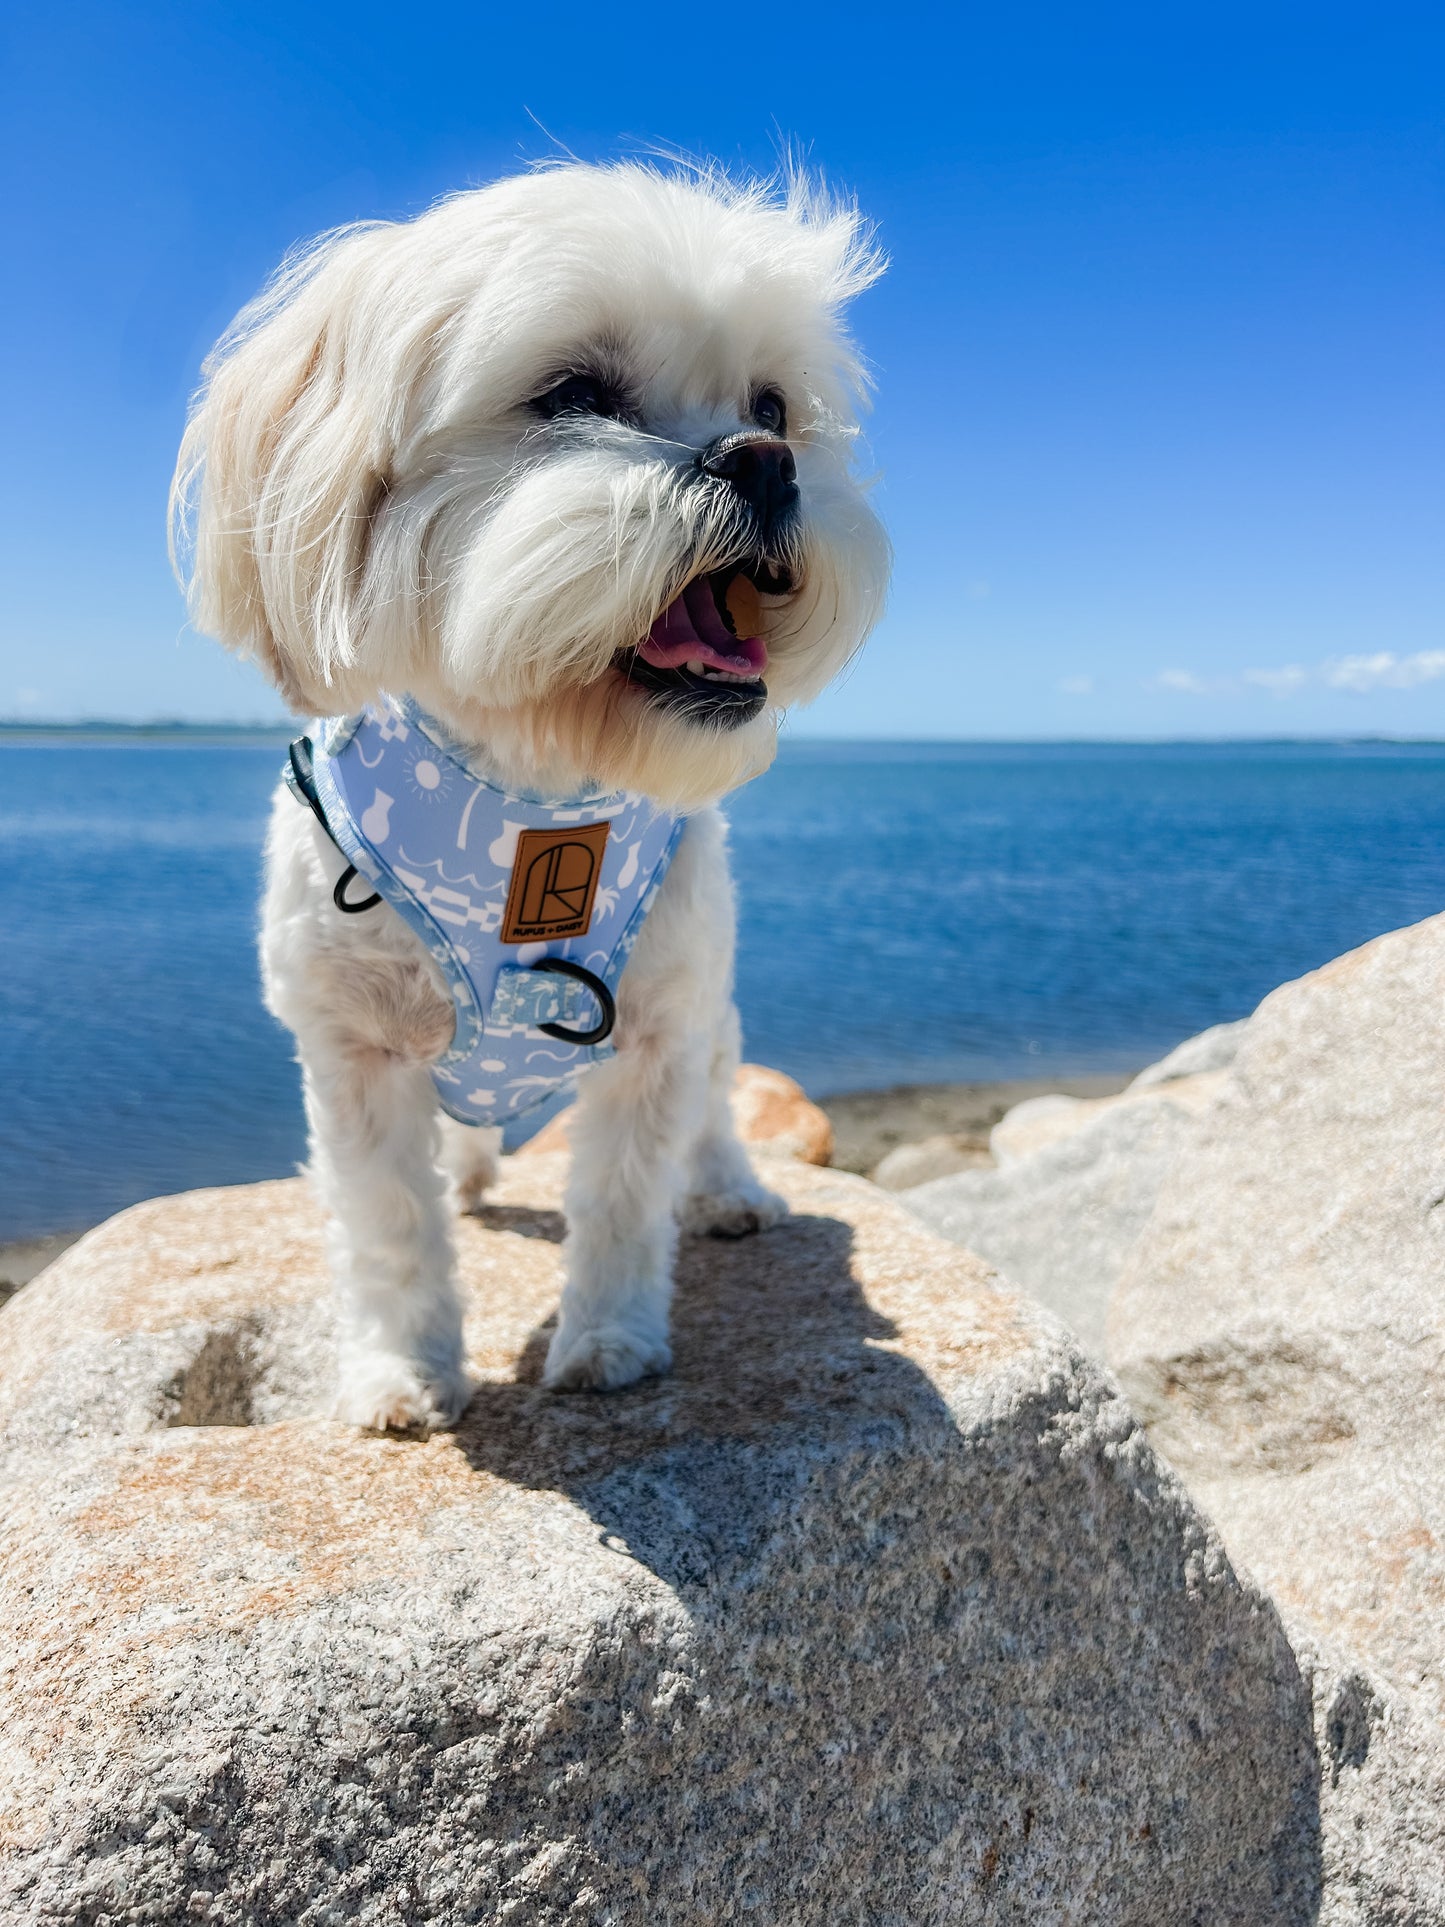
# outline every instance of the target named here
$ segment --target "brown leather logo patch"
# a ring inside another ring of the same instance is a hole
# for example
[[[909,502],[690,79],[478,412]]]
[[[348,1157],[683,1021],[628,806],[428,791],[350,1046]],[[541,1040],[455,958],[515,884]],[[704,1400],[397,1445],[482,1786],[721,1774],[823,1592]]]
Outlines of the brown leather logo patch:
[[[588,931],[610,825],[602,822],[583,826],[524,831],[519,834],[500,941],[511,944],[584,935]]]

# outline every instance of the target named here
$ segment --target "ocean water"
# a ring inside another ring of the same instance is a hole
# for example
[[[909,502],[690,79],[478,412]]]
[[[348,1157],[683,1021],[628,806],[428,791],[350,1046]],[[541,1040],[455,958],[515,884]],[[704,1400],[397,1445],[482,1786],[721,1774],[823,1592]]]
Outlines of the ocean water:
[[[1245,1015],[1268,990],[1372,936],[1445,908],[1445,747],[1383,744],[1109,747],[793,744],[770,774],[730,801],[741,915],[738,987],[748,1055],[784,1067],[816,1094],[897,1083],[1124,1069],[1143,1064],[1205,1025]],[[303,1155],[303,1129],[290,1039],[260,1007],[254,948],[261,842],[282,742],[279,740],[0,741],[0,1240],[82,1225],[149,1194],[287,1173]]]

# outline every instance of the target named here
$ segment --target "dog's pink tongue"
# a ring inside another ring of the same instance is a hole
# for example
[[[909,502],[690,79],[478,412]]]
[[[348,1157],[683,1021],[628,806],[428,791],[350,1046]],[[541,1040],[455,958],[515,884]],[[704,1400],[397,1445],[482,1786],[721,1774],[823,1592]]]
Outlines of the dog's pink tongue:
[[[676,668],[689,661],[700,661],[708,666],[742,675],[760,676],[768,663],[767,644],[758,637],[740,638],[731,634],[716,608],[710,584],[704,577],[692,581],[655,622],[638,653],[655,667]]]

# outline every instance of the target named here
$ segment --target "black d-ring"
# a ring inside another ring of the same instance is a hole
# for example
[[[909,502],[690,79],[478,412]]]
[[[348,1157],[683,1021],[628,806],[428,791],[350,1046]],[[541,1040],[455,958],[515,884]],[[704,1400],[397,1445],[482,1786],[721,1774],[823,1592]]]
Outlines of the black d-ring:
[[[338,910],[345,914],[352,915],[363,913],[383,901],[380,893],[374,893],[364,900],[355,902],[348,900],[345,893],[349,884],[358,874],[355,866],[348,864],[333,888],[333,900]]]
[[[594,1028],[586,1031],[575,1031],[554,1023],[546,1023],[536,1026],[542,1033],[557,1040],[580,1046],[596,1045],[606,1039],[613,1030],[616,1019],[616,1007],[611,992],[603,981],[583,966],[562,958],[544,958],[530,967],[535,970],[561,975],[583,984],[595,998],[602,1013],[601,1020]]]
[[[300,798],[305,801],[328,836],[336,843],[318,793],[314,768],[314,751],[310,738],[303,736],[292,742],[288,751],[292,786]],[[382,898],[378,892],[359,902],[348,901],[345,894],[349,884],[358,874],[355,866],[349,863],[333,887],[333,901],[340,912],[350,915],[363,913],[381,902]]]

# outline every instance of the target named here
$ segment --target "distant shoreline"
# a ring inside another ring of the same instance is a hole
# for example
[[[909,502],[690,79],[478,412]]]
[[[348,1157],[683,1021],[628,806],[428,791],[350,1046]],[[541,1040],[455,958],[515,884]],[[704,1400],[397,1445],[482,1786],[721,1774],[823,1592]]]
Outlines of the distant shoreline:
[[[1445,736],[1410,736],[1375,733],[1323,733],[1292,736],[1215,736],[906,738],[902,737],[832,737],[791,734],[785,730],[781,740],[785,753],[816,753],[826,757],[830,752],[866,750],[882,754],[944,752],[989,755],[1014,751],[1071,751],[1075,752],[1207,750],[1348,750],[1445,749]],[[35,743],[72,744],[94,742],[147,744],[229,742],[262,744],[287,741],[304,724],[303,719],[245,723],[166,720],[127,722],[98,719],[76,722],[0,720],[0,745]]]
[[[286,743],[293,735],[297,725],[289,723],[264,724],[192,723],[168,722],[127,724],[98,721],[72,724],[0,722],[0,746],[19,743],[74,744],[93,742],[146,744],[234,742],[261,745],[273,742]]]

